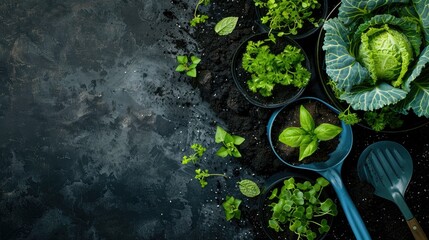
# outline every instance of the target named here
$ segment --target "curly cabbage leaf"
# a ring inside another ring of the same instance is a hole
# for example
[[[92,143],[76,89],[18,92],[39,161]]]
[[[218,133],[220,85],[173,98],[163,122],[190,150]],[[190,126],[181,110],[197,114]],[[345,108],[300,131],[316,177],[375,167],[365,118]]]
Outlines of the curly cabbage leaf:
[[[343,93],[340,98],[350,104],[353,109],[357,110],[372,111],[376,109],[379,109],[385,106],[397,103],[398,102],[406,97],[407,93],[406,91],[396,88],[386,83],[381,83],[376,86],[366,86],[358,87],[349,92]]]
[[[425,37],[426,43],[429,43],[429,1],[427,0],[412,0],[413,4],[416,11],[419,16],[421,24],[425,33]]]

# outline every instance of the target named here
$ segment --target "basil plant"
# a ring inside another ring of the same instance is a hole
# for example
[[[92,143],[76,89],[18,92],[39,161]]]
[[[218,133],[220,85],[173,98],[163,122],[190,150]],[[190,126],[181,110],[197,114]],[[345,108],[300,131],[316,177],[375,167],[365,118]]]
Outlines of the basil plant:
[[[324,23],[325,36],[323,46],[325,52],[326,72],[329,77],[339,99],[345,101],[355,110],[371,111],[388,107],[398,113],[406,114],[411,108],[417,116],[429,117],[429,75],[425,66],[429,59],[429,15],[428,10],[429,0],[343,0],[339,9],[338,17],[330,19]]]

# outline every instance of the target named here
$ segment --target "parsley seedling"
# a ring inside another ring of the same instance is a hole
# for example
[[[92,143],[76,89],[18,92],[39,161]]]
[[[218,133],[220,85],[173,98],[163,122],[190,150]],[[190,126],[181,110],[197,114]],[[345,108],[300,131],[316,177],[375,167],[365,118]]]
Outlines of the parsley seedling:
[[[187,56],[177,56],[177,61],[179,65],[177,66],[176,71],[179,72],[186,72],[186,75],[192,77],[196,77],[197,73],[196,69],[197,65],[201,62],[201,59],[195,56],[191,56],[191,63],[189,63],[189,60]]]
[[[202,188],[203,188],[208,184],[206,180],[207,177],[216,176],[222,176],[226,178],[226,175],[224,174],[212,174],[207,171],[209,170],[205,170],[197,169],[195,171],[196,174],[195,179],[198,179],[200,183]]]
[[[245,140],[245,138],[236,135],[232,135],[227,132],[222,128],[218,125],[217,128],[215,136],[215,142],[217,143],[221,143],[224,145],[215,153],[219,156],[223,158],[227,157],[228,155],[230,156],[237,157],[237,158],[241,157],[241,153],[239,151],[236,146],[241,145]]]
[[[299,161],[313,154],[317,149],[319,141],[327,141],[332,139],[338,135],[342,131],[341,127],[331,124],[327,123],[323,123],[316,127],[315,126],[314,119],[305,107],[301,105],[300,108],[300,127],[289,127],[283,130],[279,136],[279,141],[291,147],[299,147]]]
[[[210,4],[210,0],[198,0],[197,4],[194,11],[194,16],[192,20],[190,21],[190,25],[193,27],[197,26],[198,24],[203,23],[208,19],[208,16],[203,14],[198,14],[198,9],[200,5],[208,6],[206,5]]]
[[[356,123],[360,122],[360,118],[358,117],[357,113],[353,113],[350,111],[350,107],[351,107],[349,104],[348,108],[343,111],[339,113],[338,118],[342,121],[343,121],[347,124],[351,125],[358,124]]]
[[[242,201],[239,199],[237,199],[232,196],[227,196],[225,201],[222,205],[225,211],[226,219],[228,221],[229,221],[234,218],[239,219],[240,219],[241,215],[241,210],[240,212],[239,207]]]
[[[200,144],[196,143],[195,143],[191,145],[191,149],[195,150],[194,151],[194,153],[190,155],[187,155],[183,156],[182,160],[182,164],[187,164],[190,162],[194,163],[195,164],[204,153],[206,150],[207,149]]]

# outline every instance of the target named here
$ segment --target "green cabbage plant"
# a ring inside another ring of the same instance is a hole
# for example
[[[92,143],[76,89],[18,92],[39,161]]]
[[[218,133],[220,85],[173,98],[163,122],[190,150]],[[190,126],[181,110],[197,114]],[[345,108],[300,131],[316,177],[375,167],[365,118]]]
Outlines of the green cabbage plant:
[[[417,116],[429,117],[429,72],[425,66],[429,59],[429,0],[343,0],[339,8],[338,17],[330,19],[324,23],[325,36],[323,46],[325,52],[326,72],[339,99],[347,102],[353,110],[374,111],[388,108],[400,114],[407,114],[411,108]]]

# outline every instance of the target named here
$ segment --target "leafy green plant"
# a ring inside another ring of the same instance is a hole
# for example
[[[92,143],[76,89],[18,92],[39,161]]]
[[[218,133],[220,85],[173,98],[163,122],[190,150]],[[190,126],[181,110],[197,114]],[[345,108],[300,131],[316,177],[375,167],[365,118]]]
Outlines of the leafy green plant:
[[[194,16],[192,20],[190,21],[190,25],[193,27],[197,26],[199,24],[206,22],[206,21],[208,18],[208,16],[204,14],[198,14],[198,10],[199,6],[203,5],[206,6],[210,4],[210,0],[198,0],[197,4],[194,10]]]
[[[338,117],[342,122],[343,120],[346,124],[353,125],[359,123],[361,119],[359,117],[356,112],[351,112],[350,108],[350,104],[348,107],[348,108],[343,111],[339,113]]]
[[[179,72],[186,72],[186,75],[192,77],[196,77],[197,73],[196,69],[197,65],[201,62],[201,59],[196,56],[191,56],[191,62],[189,62],[189,60],[187,56],[177,56],[177,61],[179,65],[177,66],[176,71]]]
[[[313,154],[317,149],[319,141],[327,141],[332,139],[338,135],[342,131],[341,127],[331,124],[327,123],[323,123],[316,127],[315,123],[313,118],[306,108],[301,104],[299,113],[300,119],[300,127],[289,127],[283,130],[279,136],[279,141],[291,147],[299,147],[299,161]]]
[[[386,126],[388,126],[393,129],[400,127],[403,123],[403,121],[400,117],[400,114],[389,109],[389,107],[384,107],[379,111],[375,111],[365,112],[364,117],[365,120],[373,130],[378,131],[384,130]]]
[[[222,204],[223,207],[225,211],[226,219],[228,221],[232,220],[233,218],[240,219],[241,215],[241,211],[240,211],[239,207],[242,201],[239,199],[237,199],[232,196],[227,196],[225,201]]]
[[[262,96],[267,97],[272,95],[272,91],[277,84],[286,86],[291,85],[300,88],[305,87],[309,82],[312,73],[302,65],[305,61],[305,57],[300,48],[289,44],[285,46],[284,50],[278,54],[275,54],[271,52],[269,44],[266,43],[271,40],[259,41],[249,41],[247,45],[246,50],[242,58],[242,66],[244,70],[251,74],[251,79],[247,81],[249,89],[253,92],[259,92]]]
[[[239,186],[240,192],[247,197],[251,197],[250,198],[258,196],[260,193],[260,189],[256,183],[252,181],[247,179],[240,180],[242,181],[237,182]]]
[[[235,28],[238,21],[238,17],[226,17],[221,20],[216,24],[214,29],[217,34],[222,36],[230,34]]]
[[[215,136],[215,142],[217,143],[221,143],[224,145],[215,153],[219,156],[224,158],[225,157],[229,156],[238,157],[236,158],[241,157],[241,154],[237,148],[237,146],[241,145],[245,140],[245,138],[236,135],[232,135],[227,132],[222,128],[218,125],[217,128]]]
[[[324,188],[329,185],[328,181],[322,177],[317,178],[316,182],[313,185],[310,181],[300,182],[296,182],[294,177],[284,180],[282,187],[273,189],[269,198],[272,202],[270,205],[272,213],[268,223],[270,228],[277,232],[282,231],[286,228],[295,233],[298,240],[305,238],[311,240],[315,239],[318,234],[314,231],[317,227],[319,235],[330,231],[327,216],[336,216],[338,212],[336,205],[331,198],[322,199],[322,193]]]
[[[305,23],[307,22],[317,27],[319,26],[320,19],[315,19],[313,16],[313,11],[320,8],[321,4],[316,0],[254,0],[255,5],[260,8],[264,9],[267,11],[265,15],[261,17],[261,22],[268,25],[270,29],[270,34],[272,30],[278,31],[278,36],[287,35],[297,35],[300,29],[302,29]]]
[[[195,143],[191,145],[191,149],[193,149],[194,153],[190,155],[187,155],[183,156],[182,160],[182,164],[187,164],[191,162],[195,164],[204,153],[206,150],[207,149],[200,144],[196,143]]]
[[[429,61],[429,16],[427,12],[429,0],[415,1],[378,0],[372,1],[362,0],[343,1],[339,9],[338,17],[330,19],[324,23],[325,35],[323,49],[325,53],[326,73],[332,79],[334,91],[339,92],[339,99],[348,103],[353,109],[368,112],[379,110],[387,106],[392,110],[401,114],[407,114],[411,109],[418,116],[429,117],[429,86],[428,69],[424,67]],[[381,131],[381,125],[372,123],[377,129]]]
[[[221,176],[226,178],[226,175],[224,174],[220,174],[214,173],[216,174],[209,173],[209,172],[206,168],[206,170],[197,169],[195,170],[196,176],[195,174],[195,179],[198,179],[202,188],[203,188],[209,183],[206,180],[206,178],[214,176]]]

